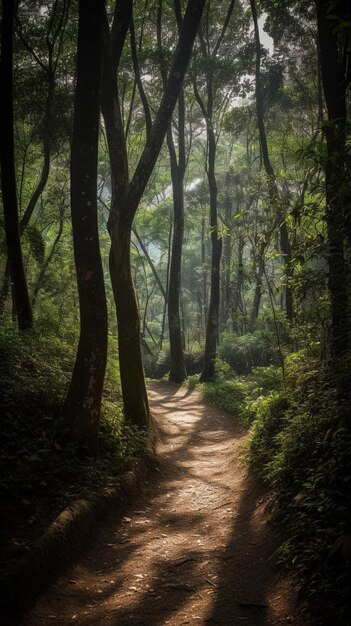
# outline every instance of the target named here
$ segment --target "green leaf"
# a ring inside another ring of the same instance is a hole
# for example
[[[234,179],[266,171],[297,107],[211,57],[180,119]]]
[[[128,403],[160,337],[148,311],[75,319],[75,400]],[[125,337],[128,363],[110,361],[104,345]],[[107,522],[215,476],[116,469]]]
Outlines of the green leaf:
[[[30,248],[31,253],[36,261],[40,266],[44,262],[45,254],[45,242],[43,238],[42,234],[36,226],[28,226],[25,232]]]

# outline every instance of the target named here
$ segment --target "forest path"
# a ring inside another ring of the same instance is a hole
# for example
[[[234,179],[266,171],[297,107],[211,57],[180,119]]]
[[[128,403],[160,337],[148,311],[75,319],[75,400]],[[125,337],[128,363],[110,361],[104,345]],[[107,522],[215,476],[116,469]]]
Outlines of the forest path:
[[[276,547],[275,533],[270,524],[267,503],[261,488],[240,461],[239,453],[245,438],[245,431],[225,412],[204,404],[198,392],[161,383],[150,383],[151,405],[159,430],[160,471],[153,475],[140,498],[117,525],[112,518],[101,528],[97,539],[75,567],[51,588],[23,623],[27,626],[67,625],[126,626],[145,624],[149,626],[179,626],[187,624],[232,626],[236,625],[257,626],[286,624],[307,625],[307,616],[300,616],[294,591],[289,581],[278,574],[270,557]]]

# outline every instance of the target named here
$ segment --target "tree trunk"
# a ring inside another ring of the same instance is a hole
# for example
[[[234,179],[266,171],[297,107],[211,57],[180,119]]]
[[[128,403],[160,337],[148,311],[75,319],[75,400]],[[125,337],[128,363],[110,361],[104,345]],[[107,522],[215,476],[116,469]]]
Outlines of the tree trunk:
[[[60,218],[59,229],[54,241],[51,247],[50,251],[47,255],[42,265],[33,290],[31,302],[33,310],[35,307],[38,295],[43,283],[46,272],[55,254],[56,249],[60,241],[63,232],[64,224],[64,208],[65,207],[61,206],[60,214]]]
[[[77,80],[74,110],[74,122],[71,157],[71,200],[73,239],[79,299],[80,319],[80,334],[77,354],[73,374],[64,406],[64,414],[70,426],[73,441],[93,454],[96,452],[102,393],[107,354],[107,310],[104,285],[104,277],[100,253],[97,214],[97,167],[103,32],[103,4],[101,0],[80,0],[77,54]]]
[[[201,331],[204,333],[207,317],[208,310],[207,299],[207,286],[208,280],[206,264],[206,221],[203,215],[201,223],[201,261],[202,265],[201,286]]]
[[[144,255],[153,274],[157,284],[164,299],[166,300],[167,296],[165,288],[164,288],[161,280],[154,263],[148,253],[147,249],[137,231],[135,225],[132,230],[141,248]]]
[[[229,195],[227,193],[225,211],[225,226],[227,231],[223,237],[222,276],[223,274],[222,283],[221,312],[220,318],[221,322],[221,328],[225,329],[230,314],[231,294],[231,270],[232,242],[231,224],[232,216],[232,204]],[[226,181],[226,185],[229,185],[229,177],[227,174]]]
[[[143,366],[140,336],[140,322],[139,309],[130,266],[130,236],[131,230],[128,226],[111,231],[110,273],[117,312],[119,361],[124,410],[126,419],[140,428],[148,426],[149,408]]]
[[[222,248],[222,239],[219,234],[218,229],[217,202],[217,185],[215,173],[216,145],[216,141],[210,114],[207,120],[208,146],[208,172],[207,170],[210,196],[210,221],[212,252],[211,265],[211,276],[210,299],[208,313],[206,332],[206,337],[203,369],[200,378],[200,382],[207,382],[213,380],[215,375],[215,360],[217,356],[219,314],[220,298],[220,268]]]
[[[173,234],[173,225],[170,221],[170,227],[169,231],[168,244],[167,263],[166,272],[166,296],[164,304],[163,312],[162,317],[162,324],[159,345],[160,350],[162,350],[163,343],[165,331],[167,313],[168,307],[167,308],[168,303],[169,285],[170,264],[171,256],[171,245]]]
[[[262,159],[268,180],[268,191],[271,204],[276,211],[276,223],[279,227],[280,239],[280,249],[283,262],[283,270],[286,282],[285,289],[285,301],[287,318],[292,322],[293,316],[293,296],[291,287],[289,283],[292,275],[292,254],[290,241],[283,208],[281,203],[274,170],[271,163],[268,148],[264,118],[264,110],[261,89],[261,48],[258,24],[256,5],[255,0],[250,0],[250,3],[254,26],[256,53],[256,69],[255,73],[256,83],[256,90],[255,88],[257,118]]]
[[[22,332],[29,329],[33,326],[32,313],[25,274],[20,240],[18,206],[16,184],[14,138],[13,89],[13,40],[15,9],[15,0],[7,0],[2,3],[1,59],[0,64],[0,79],[2,112],[0,118],[0,157],[1,183],[6,241],[9,267],[12,283],[19,328]]]
[[[176,176],[172,174],[174,218],[174,224],[170,270],[168,304],[168,313],[169,333],[171,360],[171,366],[169,376],[169,381],[180,383],[184,381],[187,376],[186,372],[184,355],[182,343],[182,333],[180,319],[180,298],[182,250],[184,226],[183,176],[179,172]]]
[[[238,243],[237,268],[235,284],[232,296],[232,303],[233,311],[232,315],[233,319],[233,329],[239,333],[243,333],[243,326],[245,329],[246,323],[246,319],[244,320],[244,324],[239,324],[238,318],[241,313],[241,319],[243,319],[243,306],[242,289],[244,280],[243,263],[243,254],[245,243],[243,236],[239,236]]]
[[[170,350],[170,364],[169,381],[178,383],[182,383],[187,378],[182,337],[182,328],[180,314],[181,263],[184,232],[184,178],[186,165],[185,144],[185,110],[184,91],[181,86],[178,102],[178,117],[177,121],[178,137],[178,157],[176,152],[171,122],[167,132],[167,143],[170,160],[173,197],[173,232],[170,265],[168,296],[168,319]],[[161,73],[164,89],[166,85],[166,75],[162,51],[162,0],[158,3],[157,24],[157,39],[160,56]],[[180,33],[182,21],[180,0],[175,0],[174,6],[178,27],[178,33]]]
[[[50,170],[51,136],[51,128],[52,108],[56,84],[56,79],[55,74],[60,51],[55,61],[54,56],[54,42],[59,35],[61,42],[65,32],[65,26],[68,13],[68,5],[62,4],[62,11],[58,23],[59,24],[52,40],[48,35],[46,40],[47,48],[47,63],[41,67],[45,72],[45,77],[47,85],[47,93],[45,103],[42,134],[43,136],[43,163],[39,179],[26,207],[23,215],[19,223],[19,232],[21,238],[29,222],[40,197],[46,186],[49,176]],[[0,314],[2,314],[6,303],[10,284],[8,264],[6,265],[0,295]],[[18,31],[22,42],[26,48],[30,51],[33,57],[33,51],[24,38],[22,32],[22,27],[17,17]],[[52,10],[52,17],[55,15],[58,2],[56,0],[53,5]],[[32,307],[35,299],[32,295]],[[57,48],[61,51],[61,44]]]
[[[328,155],[325,166],[326,200],[327,205],[326,212],[329,248],[328,254],[329,266],[329,286],[331,302],[332,330],[332,351],[335,357],[340,357],[348,348],[347,283],[344,254],[345,223],[349,212],[348,206],[350,202],[348,184],[346,177],[345,162],[346,102],[347,81],[342,68],[338,50],[338,35],[332,13],[330,1],[320,0],[316,2],[317,10],[318,42],[319,43],[323,89],[328,113],[328,121],[325,128]],[[342,10],[344,3],[339,3],[338,9]]]
[[[169,280],[168,313],[169,332],[171,365],[169,376],[171,382],[182,383],[187,377],[183,347],[180,314],[181,267],[184,230],[184,186],[185,164],[185,147],[184,130],[185,118],[183,89],[181,89],[179,100],[178,125],[179,157],[178,163],[171,128],[168,131],[168,146],[170,155],[173,198],[173,207],[174,221],[170,270]]]
[[[260,255],[256,276],[256,282],[251,315],[251,326],[253,330],[257,319],[259,314],[260,304],[262,296],[262,281],[264,273],[264,264],[263,251]]]
[[[107,35],[105,61],[103,109],[111,165],[112,195],[109,228],[111,239],[110,269],[114,292],[119,333],[119,352],[121,379],[125,416],[139,427],[147,425],[149,421],[149,412],[141,353],[139,313],[130,268],[130,246],[132,222],[157,159],[175,107],[184,76],[192,51],[193,44],[201,17],[205,0],[188,0],[187,6],[174,59],[164,92],[144,149],[131,181],[129,182],[127,150],[118,96],[117,76],[120,57],[131,17],[132,5],[130,1],[118,4],[110,34],[106,14],[105,21]]]

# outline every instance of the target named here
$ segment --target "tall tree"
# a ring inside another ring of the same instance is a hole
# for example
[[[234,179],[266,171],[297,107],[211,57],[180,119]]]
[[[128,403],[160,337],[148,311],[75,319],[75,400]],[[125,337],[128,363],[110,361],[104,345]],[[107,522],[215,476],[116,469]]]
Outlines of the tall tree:
[[[77,275],[80,315],[80,334],[77,354],[73,374],[64,406],[64,413],[70,425],[73,440],[78,444],[88,449],[91,454],[96,452],[101,401],[107,354],[107,311],[103,272],[100,253],[97,214],[97,165],[104,26],[103,0],[79,0],[79,19],[77,53],[77,79],[74,109],[74,123],[71,156],[71,201],[74,253]]]
[[[275,173],[270,157],[268,146],[264,116],[264,105],[261,84],[261,58],[262,54],[261,47],[256,4],[256,0],[250,0],[250,4],[253,18],[256,52],[256,70],[255,75],[256,85],[255,90],[257,118],[258,127],[262,158],[268,181],[268,192],[271,205],[275,208],[276,214],[275,225],[279,227],[280,239],[280,248],[283,261],[283,267],[286,279],[285,294],[285,305],[287,318],[291,321],[293,317],[293,304],[292,291],[289,281],[291,275],[292,253],[288,230],[282,200],[280,196]]]
[[[24,184],[26,165],[26,155],[29,144],[34,143],[38,136],[42,147],[43,159],[40,174],[19,222],[20,238],[28,226],[39,200],[43,193],[49,179],[51,159],[57,132],[53,127],[55,93],[59,83],[57,75],[59,62],[62,55],[63,41],[65,34],[69,11],[70,0],[55,0],[46,17],[45,34],[40,40],[44,46],[44,51],[37,52],[31,43],[30,37],[23,29],[23,21],[26,20],[33,25],[35,18],[30,14],[34,11],[32,7],[25,7],[26,11],[22,18],[17,10],[15,24],[19,40],[28,55],[25,61],[33,64],[33,74],[32,81],[44,82],[46,94],[39,104],[41,119],[36,121],[32,109],[26,110],[26,115],[34,118],[34,122],[27,121],[26,126],[31,128],[29,143],[24,151],[22,167],[22,173],[19,197],[19,209],[21,213],[21,197]],[[7,262],[0,294],[0,310],[2,311],[5,305],[9,289],[10,278],[9,267]],[[19,89],[25,89],[25,85],[20,85]],[[22,71],[26,76],[26,71]]]
[[[177,118],[175,123],[177,130],[178,144],[177,148],[171,123],[167,131],[167,143],[170,160],[173,200],[173,231],[169,278],[168,305],[168,318],[170,349],[170,364],[169,381],[180,383],[187,378],[183,346],[180,311],[181,266],[184,231],[184,179],[186,167],[185,132],[185,101],[183,85],[179,92]],[[158,47],[161,60],[163,59],[162,48],[161,18],[162,12],[162,0],[160,0],[158,7]],[[180,32],[182,21],[181,6],[179,0],[174,0],[174,6],[178,30]],[[164,87],[167,79],[166,69],[161,61],[161,71]]]
[[[344,353],[348,345],[347,287],[344,248],[344,240],[346,231],[350,239],[351,229],[350,193],[349,188],[350,182],[347,178],[345,142],[346,138],[346,93],[351,80],[350,59],[351,38],[349,25],[351,17],[350,3],[345,1],[332,2],[328,0],[316,0],[318,39],[323,87],[328,116],[328,121],[325,125],[327,156],[325,163],[326,202],[327,206],[326,212],[329,246],[328,254],[329,268],[329,284],[331,303],[332,327],[332,348],[334,356],[338,357]]]
[[[9,268],[13,287],[14,299],[18,320],[19,330],[29,330],[33,324],[32,312],[29,297],[23,262],[20,238],[15,165],[14,130],[13,97],[13,42],[15,11],[15,0],[3,0],[2,6],[0,80],[2,111],[0,118],[0,154],[1,184],[4,213],[4,220]]]
[[[159,154],[179,93],[191,54],[193,44],[201,17],[205,0],[189,0],[184,17],[178,43],[173,62],[164,92],[144,149],[132,178],[129,181],[128,154],[120,107],[117,78],[120,59],[132,12],[132,2],[117,3],[111,29],[106,18],[106,41],[104,83],[103,110],[110,157],[112,189],[111,208],[108,226],[111,239],[110,271],[117,313],[120,368],[123,399],[126,418],[140,427],[147,426],[149,419],[149,409],[143,367],[140,337],[140,321],[137,301],[130,266],[130,247],[132,223],[141,199]]]
[[[205,120],[207,137],[206,168],[210,200],[210,225],[212,252],[211,261],[211,278],[210,299],[207,319],[204,364],[201,376],[201,382],[213,380],[215,373],[215,361],[217,354],[217,349],[219,326],[220,289],[220,272],[222,248],[222,239],[218,225],[218,212],[217,208],[218,192],[216,174],[216,163],[217,141],[214,122],[216,88],[218,84],[216,80],[216,58],[227,29],[235,4],[235,0],[230,1],[220,33],[211,49],[211,42],[209,36],[209,23],[210,15],[208,10],[206,16],[206,22],[199,32],[200,50],[205,62],[205,96],[201,94],[195,78],[194,82],[194,93]]]

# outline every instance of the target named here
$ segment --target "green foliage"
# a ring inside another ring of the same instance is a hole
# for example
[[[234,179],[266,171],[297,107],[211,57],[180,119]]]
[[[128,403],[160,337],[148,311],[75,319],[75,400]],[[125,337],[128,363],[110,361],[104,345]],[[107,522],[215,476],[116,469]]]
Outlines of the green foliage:
[[[98,456],[93,459],[77,453],[75,447],[67,441],[64,421],[61,415],[61,407],[70,379],[75,356],[75,348],[52,335],[44,337],[34,334],[25,334],[19,338],[17,331],[5,327],[0,330],[0,413],[2,417],[2,438],[0,461],[0,488],[2,495],[2,508],[5,518],[11,526],[11,537],[6,548],[5,558],[12,562],[25,548],[29,540],[38,536],[45,527],[71,500],[100,492],[102,488],[115,485],[121,472],[132,467],[143,452],[145,443],[144,434],[124,422],[118,378],[118,363],[112,355],[116,348],[111,341],[102,406]]]
[[[276,391],[268,395],[259,397],[256,401],[252,401],[248,408],[251,414],[256,416],[251,429],[250,448],[250,458],[253,464],[263,467],[272,458],[272,454],[279,449],[278,436],[283,429],[286,418],[286,412],[289,407],[289,401],[284,392]]]
[[[38,228],[32,225],[28,225],[25,231],[25,236],[28,241],[31,253],[36,262],[40,265],[43,263],[45,256],[45,242],[43,238],[42,234]]]
[[[340,407],[336,383],[340,383],[342,371],[335,375],[326,366],[302,353],[295,353],[287,361],[285,389],[260,398],[249,406],[255,418],[251,430],[248,451],[248,462],[260,471],[276,492],[280,506],[279,514],[284,524],[288,538],[281,551],[281,558],[292,566],[298,574],[298,579],[306,594],[323,605],[323,609],[327,611],[327,605],[333,608],[333,614],[328,617],[336,624],[345,624],[350,617],[350,552],[349,547],[351,532],[351,440],[350,431],[340,426],[338,418]],[[345,365],[345,371],[351,365],[348,361]]]
[[[169,372],[170,368],[170,355],[169,350],[160,350],[153,354],[148,354],[144,355],[144,365],[145,373],[147,377],[156,379],[161,378]]]
[[[228,331],[220,335],[219,356],[228,363],[233,370],[240,374],[249,372],[253,367],[264,366],[278,362],[277,348],[271,334],[266,332],[256,331],[254,333],[243,335],[236,335]]]
[[[246,388],[243,382],[233,380],[231,381],[223,381],[219,383],[208,383],[200,385],[199,388],[206,400],[211,403],[222,408],[235,416],[242,416],[245,406],[246,392],[245,394]]]
[[[216,371],[215,383],[209,383],[197,384],[199,380],[192,376],[188,382],[189,388],[197,387],[207,401],[227,411],[236,417],[244,421],[250,420],[254,413],[253,408],[255,400],[273,389],[277,389],[281,384],[281,373],[279,368],[273,366],[269,367],[258,367],[253,369],[249,375],[241,376],[235,375],[227,363],[217,358],[215,367]]]
[[[164,377],[170,370],[170,355],[169,348],[158,351],[151,355],[149,354],[144,356],[144,363],[145,373],[147,377],[156,379]],[[189,376],[201,373],[203,365],[203,351],[196,351],[194,352],[186,352],[184,356],[185,358],[186,369]]]
[[[326,622],[342,626],[349,621],[351,614],[350,598],[351,562],[350,554],[351,536],[351,436],[349,430],[340,426],[338,419],[340,404],[338,390],[341,378],[345,378],[350,367],[348,359],[336,374],[315,358],[300,352],[289,355],[286,359],[286,377],[284,387],[280,369],[276,367],[256,368],[247,376],[235,376],[226,362],[216,361],[216,382],[209,384],[196,385],[197,378],[191,377],[188,382],[189,387],[197,386],[206,400],[228,411],[236,417],[252,423],[246,453],[247,463],[262,475],[276,495],[277,513],[285,530],[286,540],[279,553],[281,560],[295,571],[297,583],[315,603],[321,605],[328,616]]]

